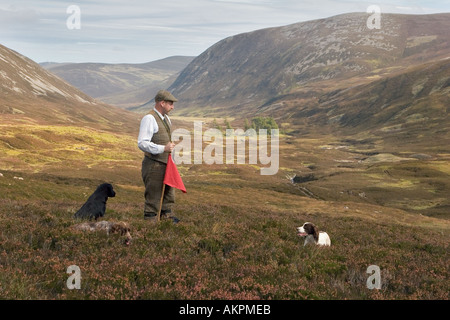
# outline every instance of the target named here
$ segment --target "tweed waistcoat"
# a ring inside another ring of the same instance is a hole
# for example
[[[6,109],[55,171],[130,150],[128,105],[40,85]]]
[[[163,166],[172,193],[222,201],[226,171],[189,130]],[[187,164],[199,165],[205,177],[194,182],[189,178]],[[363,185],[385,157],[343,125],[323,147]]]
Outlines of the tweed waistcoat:
[[[150,113],[154,116],[158,126],[158,132],[154,133],[151,141],[156,144],[161,145],[165,145],[171,141],[171,131],[170,124],[167,122],[162,120],[158,114],[154,110]],[[150,158],[156,161],[167,163],[169,154],[168,152],[164,152],[160,154],[153,154],[146,152],[145,155]]]

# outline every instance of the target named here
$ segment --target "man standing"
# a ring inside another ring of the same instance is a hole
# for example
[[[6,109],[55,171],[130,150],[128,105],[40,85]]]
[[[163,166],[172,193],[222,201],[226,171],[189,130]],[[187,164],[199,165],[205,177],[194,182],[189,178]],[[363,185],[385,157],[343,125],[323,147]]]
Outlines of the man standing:
[[[178,101],[171,93],[165,90],[160,90],[155,97],[155,107],[151,112],[142,118],[140,125],[140,129],[138,139],[138,146],[145,154],[142,164],[142,177],[145,187],[145,195],[144,218],[156,221],[158,212],[159,212],[163,186],[163,182],[168,158],[175,146],[171,141],[171,122],[168,115],[174,107],[174,102]],[[175,201],[173,188],[166,185],[161,210],[161,219],[168,218],[172,219],[175,223],[179,221],[172,213],[172,206]]]

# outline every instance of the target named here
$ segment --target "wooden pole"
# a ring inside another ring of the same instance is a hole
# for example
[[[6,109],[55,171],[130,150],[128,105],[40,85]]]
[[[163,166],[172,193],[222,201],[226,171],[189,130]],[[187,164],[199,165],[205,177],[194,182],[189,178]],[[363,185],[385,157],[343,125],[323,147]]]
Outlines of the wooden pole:
[[[159,222],[161,218],[161,214],[163,201],[165,189],[165,185],[163,182],[162,192],[160,202],[160,206],[157,217],[157,221]]]
[[[165,189],[165,183],[163,182],[162,192],[160,202],[160,206],[159,211],[157,217],[157,222],[160,222],[161,216],[162,207],[164,195]],[[165,115],[163,120],[165,124],[166,124],[169,129],[169,137],[170,135],[170,129],[167,124],[165,120]],[[169,157],[171,156],[171,152],[169,152]],[[170,140],[170,143],[172,143],[172,140]],[[163,179],[164,181],[164,178]]]

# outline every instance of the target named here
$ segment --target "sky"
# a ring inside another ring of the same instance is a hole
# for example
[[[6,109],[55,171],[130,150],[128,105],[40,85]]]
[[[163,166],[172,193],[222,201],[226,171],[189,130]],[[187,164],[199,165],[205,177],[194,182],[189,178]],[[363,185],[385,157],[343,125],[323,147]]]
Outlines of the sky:
[[[426,14],[450,12],[450,0],[368,0],[172,0],[70,0],[0,0],[0,44],[16,51],[37,62],[92,62],[115,63],[143,63],[178,55],[187,56],[197,56],[214,44],[227,37],[264,28],[280,26],[352,12],[366,12],[370,6],[375,5],[380,8],[381,18],[383,13],[418,14]]]

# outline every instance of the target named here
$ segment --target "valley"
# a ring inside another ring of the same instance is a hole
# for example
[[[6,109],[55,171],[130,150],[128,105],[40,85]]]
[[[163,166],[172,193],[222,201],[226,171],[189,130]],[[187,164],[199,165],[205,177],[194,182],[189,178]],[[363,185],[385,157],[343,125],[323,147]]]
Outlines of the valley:
[[[168,220],[154,225],[143,219],[144,187],[141,178],[142,153],[136,145],[140,118],[153,107],[151,99],[130,111],[94,99],[17,52],[0,45],[0,264],[0,298],[12,299],[212,300],[305,300],[351,299],[362,300],[448,300],[448,262],[450,193],[449,44],[441,26],[448,24],[448,14],[425,16],[420,21],[399,15],[390,16],[385,22],[392,27],[374,34],[351,34],[342,41],[350,25],[360,30],[360,13],[277,28],[262,30],[225,39],[193,60],[170,85],[179,100],[171,117],[174,127],[194,137],[195,123],[202,122],[202,135],[210,129],[243,129],[254,117],[267,116],[275,120],[279,128],[279,163],[275,174],[261,175],[262,163],[250,163],[248,149],[243,163],[184,163],[177,165],[188,193],[176,192],[175,212],[181,223],[173,224]],[[132,244],[126,247],[117,235],[84,233],[73,229],[75,213],[100,183],[112,183],[117,196],[109,199],[104,220],[127,222],[131,226]],[[296,227],[310,220],[331,236],[332,247],[303,247],[303,240],[296,235]],[[81,269],[81,289],[72,290],[67,287],[67,268],[74,265]],[[373,265],[381,268],[381,289],[372,290],[367,287],[368,267]],[[201,151],[211,150],[219,141],[202,140]],[[420,22],[427,27],[427,34],[417,34],[414,26]],[[304,47],[302,40],[310,32],[314,32],[314,40]]]

